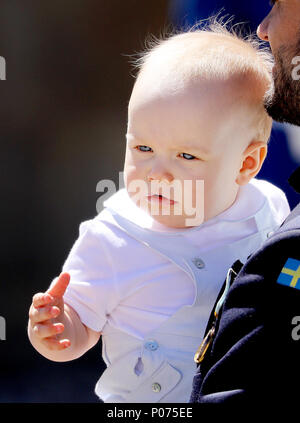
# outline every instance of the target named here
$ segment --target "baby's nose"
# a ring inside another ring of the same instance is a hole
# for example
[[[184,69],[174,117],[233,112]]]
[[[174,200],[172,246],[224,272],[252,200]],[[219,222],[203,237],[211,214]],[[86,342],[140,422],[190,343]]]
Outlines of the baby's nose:
[[[169,183],[171,183],[174,179],[174,178],[171,172],[170,172],[166,169],[160,166],[156,166],[155,168],[152,168],[148,174],[148,180],[151,181],[155,181],[153,180],[160,181],[165,181]]]

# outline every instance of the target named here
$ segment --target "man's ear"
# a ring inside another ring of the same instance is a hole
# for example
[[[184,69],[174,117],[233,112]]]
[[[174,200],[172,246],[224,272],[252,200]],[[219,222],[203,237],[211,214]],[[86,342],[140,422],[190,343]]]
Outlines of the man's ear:
[[[253,141],[245,150],[243,154],[241,167],[237,176],[236,183],[240,185],[245,185],[253,178],[257,175],[261,168],[267,154],[267,143],[262,141]]]

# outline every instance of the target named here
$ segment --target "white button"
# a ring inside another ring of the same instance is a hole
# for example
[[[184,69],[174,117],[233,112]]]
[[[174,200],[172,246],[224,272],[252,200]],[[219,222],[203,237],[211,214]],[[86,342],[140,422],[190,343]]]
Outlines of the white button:
[[[157,342],[154,340],[150,340],[145,343],[145,348],[151,351],[155,351],[157,350],[159,346]]]
[[[270,238],[274,233],[274,231],[269,231],[271,232],[267,233],[267,237]]]
[[[159,393],[161,390],[161,385],[158,383],[153,383],[152,386],[152,391],[156,393]]]
[[[198,257],[196,257],[192,259],[193,264],[199,269],[203,269],[205,266],[205,262],[204,264],[203,260]]]

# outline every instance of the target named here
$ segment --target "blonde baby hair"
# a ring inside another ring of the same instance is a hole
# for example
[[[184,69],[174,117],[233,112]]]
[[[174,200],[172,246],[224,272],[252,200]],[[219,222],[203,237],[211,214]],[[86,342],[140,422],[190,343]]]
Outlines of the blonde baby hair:
[[[252,109],[249,115],[251,122],[257,129],[256,139],[267,143],[271,133],[272,121],[266,112],[264,106],[264,98],[272,83],[272,77],[273,57],[268,47],[253,34],[243,35],[244,26],[240,24],[232,25],[233,18],[226,19],[217,15],[198,23],[187,30],[173,31],[164,34],[159,38],[151,36],[146,41],[145,49],[136,55],[132,61],[136,74],[137,80],[146,70],[157,73],[157,85],[161,84],[165,79],[172,80],[174,90],[179,89],[188,81],[195,80],[209,80],[226,81],[238,79],[241,87],[238,101],[243,102]]]

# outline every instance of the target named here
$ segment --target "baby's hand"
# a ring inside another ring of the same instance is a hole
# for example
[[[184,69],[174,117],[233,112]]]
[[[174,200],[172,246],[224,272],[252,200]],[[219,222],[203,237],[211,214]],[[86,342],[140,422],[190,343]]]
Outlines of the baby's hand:
[[[70,346],[70,339],[61,339],[61,335],[64,330],[64,325],[62,321],[64,317],[64,303],[63,296],[70,280],[70,275],[67,273],[62,273],[54,285],[44,293],[38,293],[33,296],[33,300],[29,312],[29,320],[33,333],[42,344],[49,350],[62,350]]]

